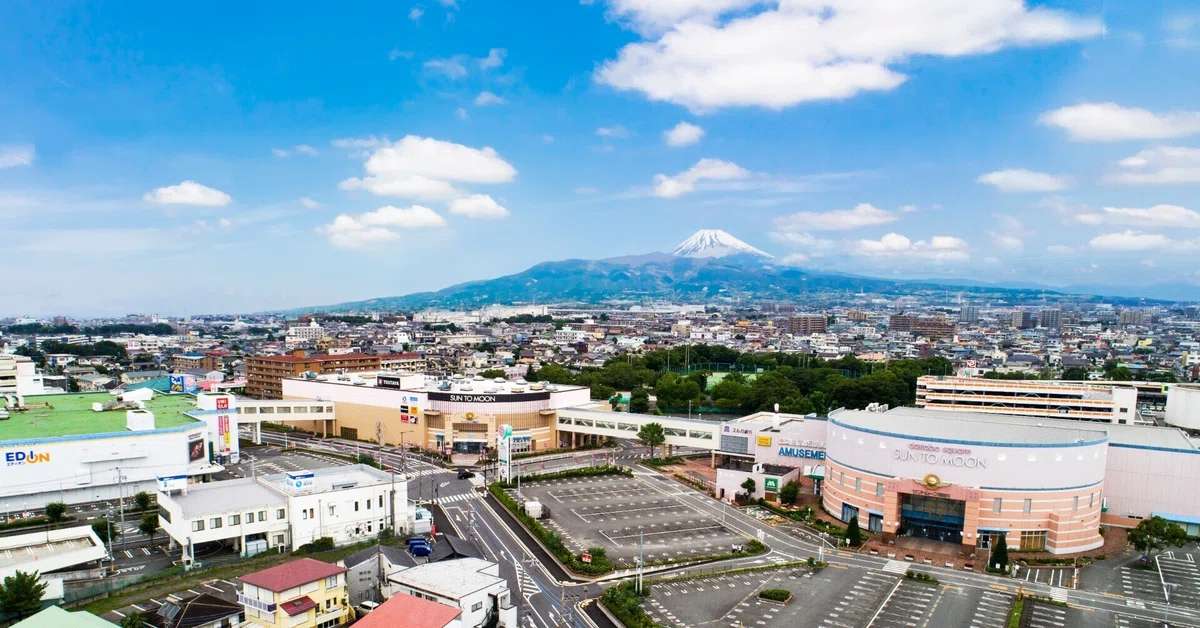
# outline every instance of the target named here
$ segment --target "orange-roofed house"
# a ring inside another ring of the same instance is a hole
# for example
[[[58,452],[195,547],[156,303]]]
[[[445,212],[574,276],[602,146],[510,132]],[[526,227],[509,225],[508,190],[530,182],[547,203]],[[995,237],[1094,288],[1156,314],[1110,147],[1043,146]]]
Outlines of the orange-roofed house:
[[[397,593],[354,625],[358,628],[466,628],[462,622],[462,611],[457,608],[404,593]]]

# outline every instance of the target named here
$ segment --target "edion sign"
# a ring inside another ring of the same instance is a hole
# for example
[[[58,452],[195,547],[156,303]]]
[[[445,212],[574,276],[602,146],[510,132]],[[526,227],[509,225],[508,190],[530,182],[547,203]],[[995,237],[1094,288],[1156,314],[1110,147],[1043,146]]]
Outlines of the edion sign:
[[[36,452],[31,450],[27,452],[25,451],[5,452],[5,460],[6,466],[16,466],[28,464],[48,463],[51,459],[50,452]]]

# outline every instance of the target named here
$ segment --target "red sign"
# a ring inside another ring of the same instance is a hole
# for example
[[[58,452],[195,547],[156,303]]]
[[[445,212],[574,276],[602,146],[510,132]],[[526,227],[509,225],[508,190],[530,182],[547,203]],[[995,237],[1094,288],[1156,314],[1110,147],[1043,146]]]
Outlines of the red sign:
[[[221,397],[216,399],[216,409],[221,410],[229,410],[229,398],[225,397]]]
[[[592,556],[588,553],[585,553],[581,554],[581,560],[583,563],[590,564],[592,561]]]

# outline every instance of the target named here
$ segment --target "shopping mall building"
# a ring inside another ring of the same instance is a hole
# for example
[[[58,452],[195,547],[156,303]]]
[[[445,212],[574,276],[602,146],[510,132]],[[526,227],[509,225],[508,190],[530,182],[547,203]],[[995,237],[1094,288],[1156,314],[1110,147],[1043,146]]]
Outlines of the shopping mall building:
[[[289,423],[301,428],[332,436],[379,441],[394,445],[415,444],[430,449],[467,454],[480,454],[496,443],[498,425],[511,425],[513,429],[513,453],[542,450],[560,446],[556,417],[559,409],[585,405],[591,401],[588,387],[464,377],[460,375],[444,380],[409,374],[381,372],[377,374],[325,375],[283,379],[283,399],[307,399],[336,403],[336,415],[324,421]]]
[[[1200,448],[1179,429],[920,409],[899,408],[888,411],[837,410],[822,418],[759,415],[721,424],[715,459],[718,496],[733,497],[747,477],[756,480],[755,497],[772,498],[787,481],[794,480],[818,495],[825,510],[845,522],[856,516],[862,526],[885,537],[912,536],[975,547],[988,547],[1002,533],[1010,547],[1064,554],[1101,547],[1100,523],[1129,526],[1156,514],[1183,525],[1191,536],[1200,533],[1200,494],[1193,486],[1200,473]]]

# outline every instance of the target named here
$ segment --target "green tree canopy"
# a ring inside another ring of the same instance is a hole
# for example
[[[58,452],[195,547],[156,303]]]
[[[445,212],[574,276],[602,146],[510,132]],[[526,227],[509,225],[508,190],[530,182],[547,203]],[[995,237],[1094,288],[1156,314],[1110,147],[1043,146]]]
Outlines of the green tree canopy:
[[[645,424],[638,432],[637,436],[640,443],[650,448],[651,458],[654,458],[654,450],[665,443],[665,431],[662,425],[658,423],[653,422]]]
[[[5,577],[0,588],[0,611],[6,614],[24,617],[36,612],[42,607],[42,598],[48,586],[46,582],[42,581],[37,571],[25,572],[18,570],[13,575]]]
[[[150,513],[143,516],[139,522],[138,527],[138,531],[150,538],[150,544],[153,545],[154,537],[159,529],[159,515],[156,513]]]
[[[1154,516],[1148,519],[1144,519],[1133,529],[1127,533],[1128,542],[1136,549],[1146,555],[1153,551],[1162,551],[1166,546],[1182,547],[1187,539],[1186,531],[1182,527],[1159,516]]]
[[[52,502],[45,505],[45,512],[46,516],[49,521],[55,523],[65,520],[67,507],[64,503],[56,502]]]
[[[102,542],[109,543],[121,535],[119,526],[111,525],[107,519],[91,522],[91,527]],[[110,527],[111,529],[111,538],[110,535]]]
[[[501,369],[488,369],[482,371],[477,374],[486,379],[504,378],[508,377],[505,371]]]
[[[649,411],[649,393],[645,388],[637,387],[631,393],[629,408],[630,412],[635,413],[644,414]]]
[[[154,502],[154,497],[145,491],[140,491],[134,495],[134,500],[135,504],[139,510],[146,510],[150,509]]]

